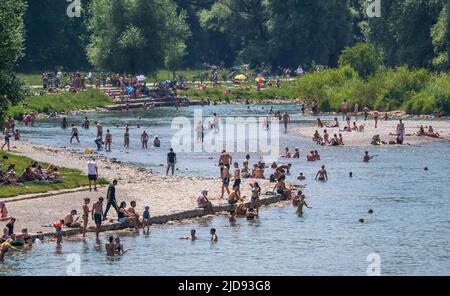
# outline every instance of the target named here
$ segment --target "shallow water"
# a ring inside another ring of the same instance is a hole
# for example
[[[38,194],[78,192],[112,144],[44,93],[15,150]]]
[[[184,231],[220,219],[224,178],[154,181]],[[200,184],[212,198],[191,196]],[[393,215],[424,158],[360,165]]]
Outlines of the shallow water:
[[[365,275],[368,265],[367,256],[372,253],[380,254],[381,261],[381,273],[385,275],[450,275],[450,217],[448,174],[450,167],[450,146],[448,142],[416,147],[370,147],[371,154],[380,155],[369,164],[360,162],[365,148],[327,147],[320,148],[322,162],[307,163],[305,159],[293,160],[293,175],[289,178],[292,183],[300,170],[307,176],[305,192],[308,204],[314,208],[305,210],[305,216],[298,218],[291,206],[274,206],[263,209],[257,221],[240,220],[232,226],[225,217],[197,221],[191,224],[154,226],[149,236],[142,235],[136,236],[121,234],[124,246],[133,249],[120,258],[107,259],[103,247],[107,234],[102,234],[100,246],[90,237],[86,243],[77,241],[65,242],[62,250],[56,251],[53,243],[36,244],[31,252],[10,255],[0,267],[0,275],[64,275],[69,264],[66,260],[68,254],[80,254],[82,275],[338,275]],[[141,152],[136,139],[129,154],[120,153],[121,136],[116,136],[118,142],[109,156],[141,164],[159,171],[158,164],[165,161],[165,152],[170,145],[170,117],[175,116],[172,109],[157,110],[95,115],[106,127],[128,121],[132,126],[137,124],[133,117],[142,117],[141,124],[152,133],[161,136],[163,148]],[[24,137],[36,142],[67,147],[69,130],[63,131],[56,126],[56,121],[39,122],[39,130],[24,129]],[[181,153],[179,157],[183,175],[217,175],[216,159],[210,160],[207,153],[191,154]],[[216,112],[223,116],[232,114],[252,116],[265,113],[260,105],[247,111],[245,106],[219,106],[205,108],[205,113]],[[282,146],[299,146],[303,152],[316,147],[308,140],[289,135],[281,135]],[[322,163],[326,164],[330,179],[328,183],[315,183],[312,178]],[[95,136],[92,128],[88,133],[81,131],[82,145],[73,147],[79,149],[86,147]],[[176,239],[188,235],[191,228],[197,229],[200,241],[192,242]],[[207,240],[210,227],[217,227],[219,238],[218,244],[212,244]],[[295,124],[311,124],[315,118],[294,116]],[[177,115],[192,116],[192,108],[181,110]],[[138,139],[139,130],[132,130],[132,138]],[[112,129],[112,133],[122,134],[124,130]],[[366,223],[358,224],[358,218],[365,218]],[[283,109],[296,110],[297,106],[288,106]],[[373,215],[366,214],[369,208],[375,210]],[[235,154],[239,162],[244,155]],[[347,177],[352,170],[354,178]],[[430,171],[423,171],[426,165]]]

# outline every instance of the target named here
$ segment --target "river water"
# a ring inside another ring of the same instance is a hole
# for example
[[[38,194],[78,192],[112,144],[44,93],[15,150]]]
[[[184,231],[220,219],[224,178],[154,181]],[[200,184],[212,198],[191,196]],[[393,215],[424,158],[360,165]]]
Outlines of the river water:
[[[36,244],[30,252],[12,254],[0,266],[0,275],[65,275],[72,259],[80,258],[80,275],[367,275],[368,258],[379,258],[381,275],[450,275],[450,207],[449,196],[450,146],[447,142],[413,147],[370,147],[371,154],[380,155],[369,164],[360,162],[365,148],[339,147],[320,147],[322,159],[320,163],[307,163],[304,157],[292,161],[294,170],[288,181],[295,182],[294,176],[301,170],[307,176],[305,193],[311,209],[306,209],[304,217],[297,217],[292,206],[274,206],[263,209],[257,221],[239,220],[231,226],[226,217],[194,221],[188,224],[153,226],[150,235],[138,235],[120,234],[125,248],[132,249],[122,257],[111,259],[106,257],[103,247],[107,234],[102,234],[100,245],[91,237],[85,242],[75,240],[65,242],[62,250],[56,250],[53,243]],[[173,117],[184,116],[192,118],[194,108],[183,109],[178,112],[168,108],[155,110],[89,114],[90,121],[99,120],[105,128],[110,128],[116,141],[109,156],[145,166],[161,173],[160,164],[165,162],[165,153],[171,145],[170,140],[175,131],[169,128]],[[80,131],[81,144],[68,145],[69,131],[58,128],[59,120],[38,122],[38,129],[23,129],[23,137],[34,142],[82,150],[93,145],[95,130]],[[180,170],[177,174],[217,176],[217,153],[178,153]],[[268,107],[252,106],[249,111],[246,106],[228,106],[204,107],[203,114],[210,117],[214,111],[221,116],[265,116]],[[308,139],[280,134],[280,146],[299,147],[302,152],[318,148]],[[142,129],[161,138],[162,147],[141,151],[138,139]],[[131,146],[128,154],[121,148],[123,128],[115,128],[116,124],[123,126],[126,121],[131,125]],[[312,178],[322,163],[326,164],[330,179],[327,183],[315,183]],[[314,124],[314,117],[293,115],[294,124]],[[187,236],[192,228],[196,229],[200,239],[196,243],[177,239]],[[219,239],[218,244],[211,244],[207,238],[211,227],[217,228]],[[299,106],[283,106],[281,110],[296,111]],[[235,153],[240,163],[244,154]],[[375,210],[373,215],[366,214],[369,208]],[[365,224],[358,223],[359,218],[365,218]],[[81,121],[81,116],[69,120]],[[348,178],[350,170],[355,177]],[[423,171],[426,165],[430,171]],[[141,129],[134,128],[139,123]],[[253,160],[258,156],[252,154]]]

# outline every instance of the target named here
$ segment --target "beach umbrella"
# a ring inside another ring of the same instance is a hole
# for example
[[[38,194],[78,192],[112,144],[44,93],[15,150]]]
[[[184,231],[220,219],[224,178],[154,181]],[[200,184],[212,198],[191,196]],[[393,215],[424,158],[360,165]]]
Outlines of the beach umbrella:
[[[257,77],[255,81],[259,83],[261,83],[265,81],[265,78],[260,76],[261,77]]]
[[[244,80],[248,78],[246,76],[242,74],[239,74],[235,76],[235,80]]]
[[[137,81],[140,81],[138,82],[146,80],[146,77],[143,75],[139,75],[137,76],[136,77]]]

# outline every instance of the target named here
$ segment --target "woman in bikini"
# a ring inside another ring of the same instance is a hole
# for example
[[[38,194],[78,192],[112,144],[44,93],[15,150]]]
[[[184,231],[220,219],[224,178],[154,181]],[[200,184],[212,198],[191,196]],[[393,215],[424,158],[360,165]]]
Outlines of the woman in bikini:
[[[257,217],[259,214],[260,200],[261,188],[258,183],[259,182],[253,182],[255,183],[251,184],[250,185],[252,189],[251,204],[251,208],[256,209]]]

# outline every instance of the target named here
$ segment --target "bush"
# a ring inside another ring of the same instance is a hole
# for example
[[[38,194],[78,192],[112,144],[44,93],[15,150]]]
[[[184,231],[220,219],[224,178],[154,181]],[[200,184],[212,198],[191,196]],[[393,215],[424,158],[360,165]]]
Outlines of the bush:
[[[375,74],[379,69],[381,64],[380,59],[376,50],[369,45],[365,43],[360,43],[352,47],[348,47],[343,50],[340,56],[339,61],[340,66],[349,66],[356,70],[362,78],[366,79]]]

